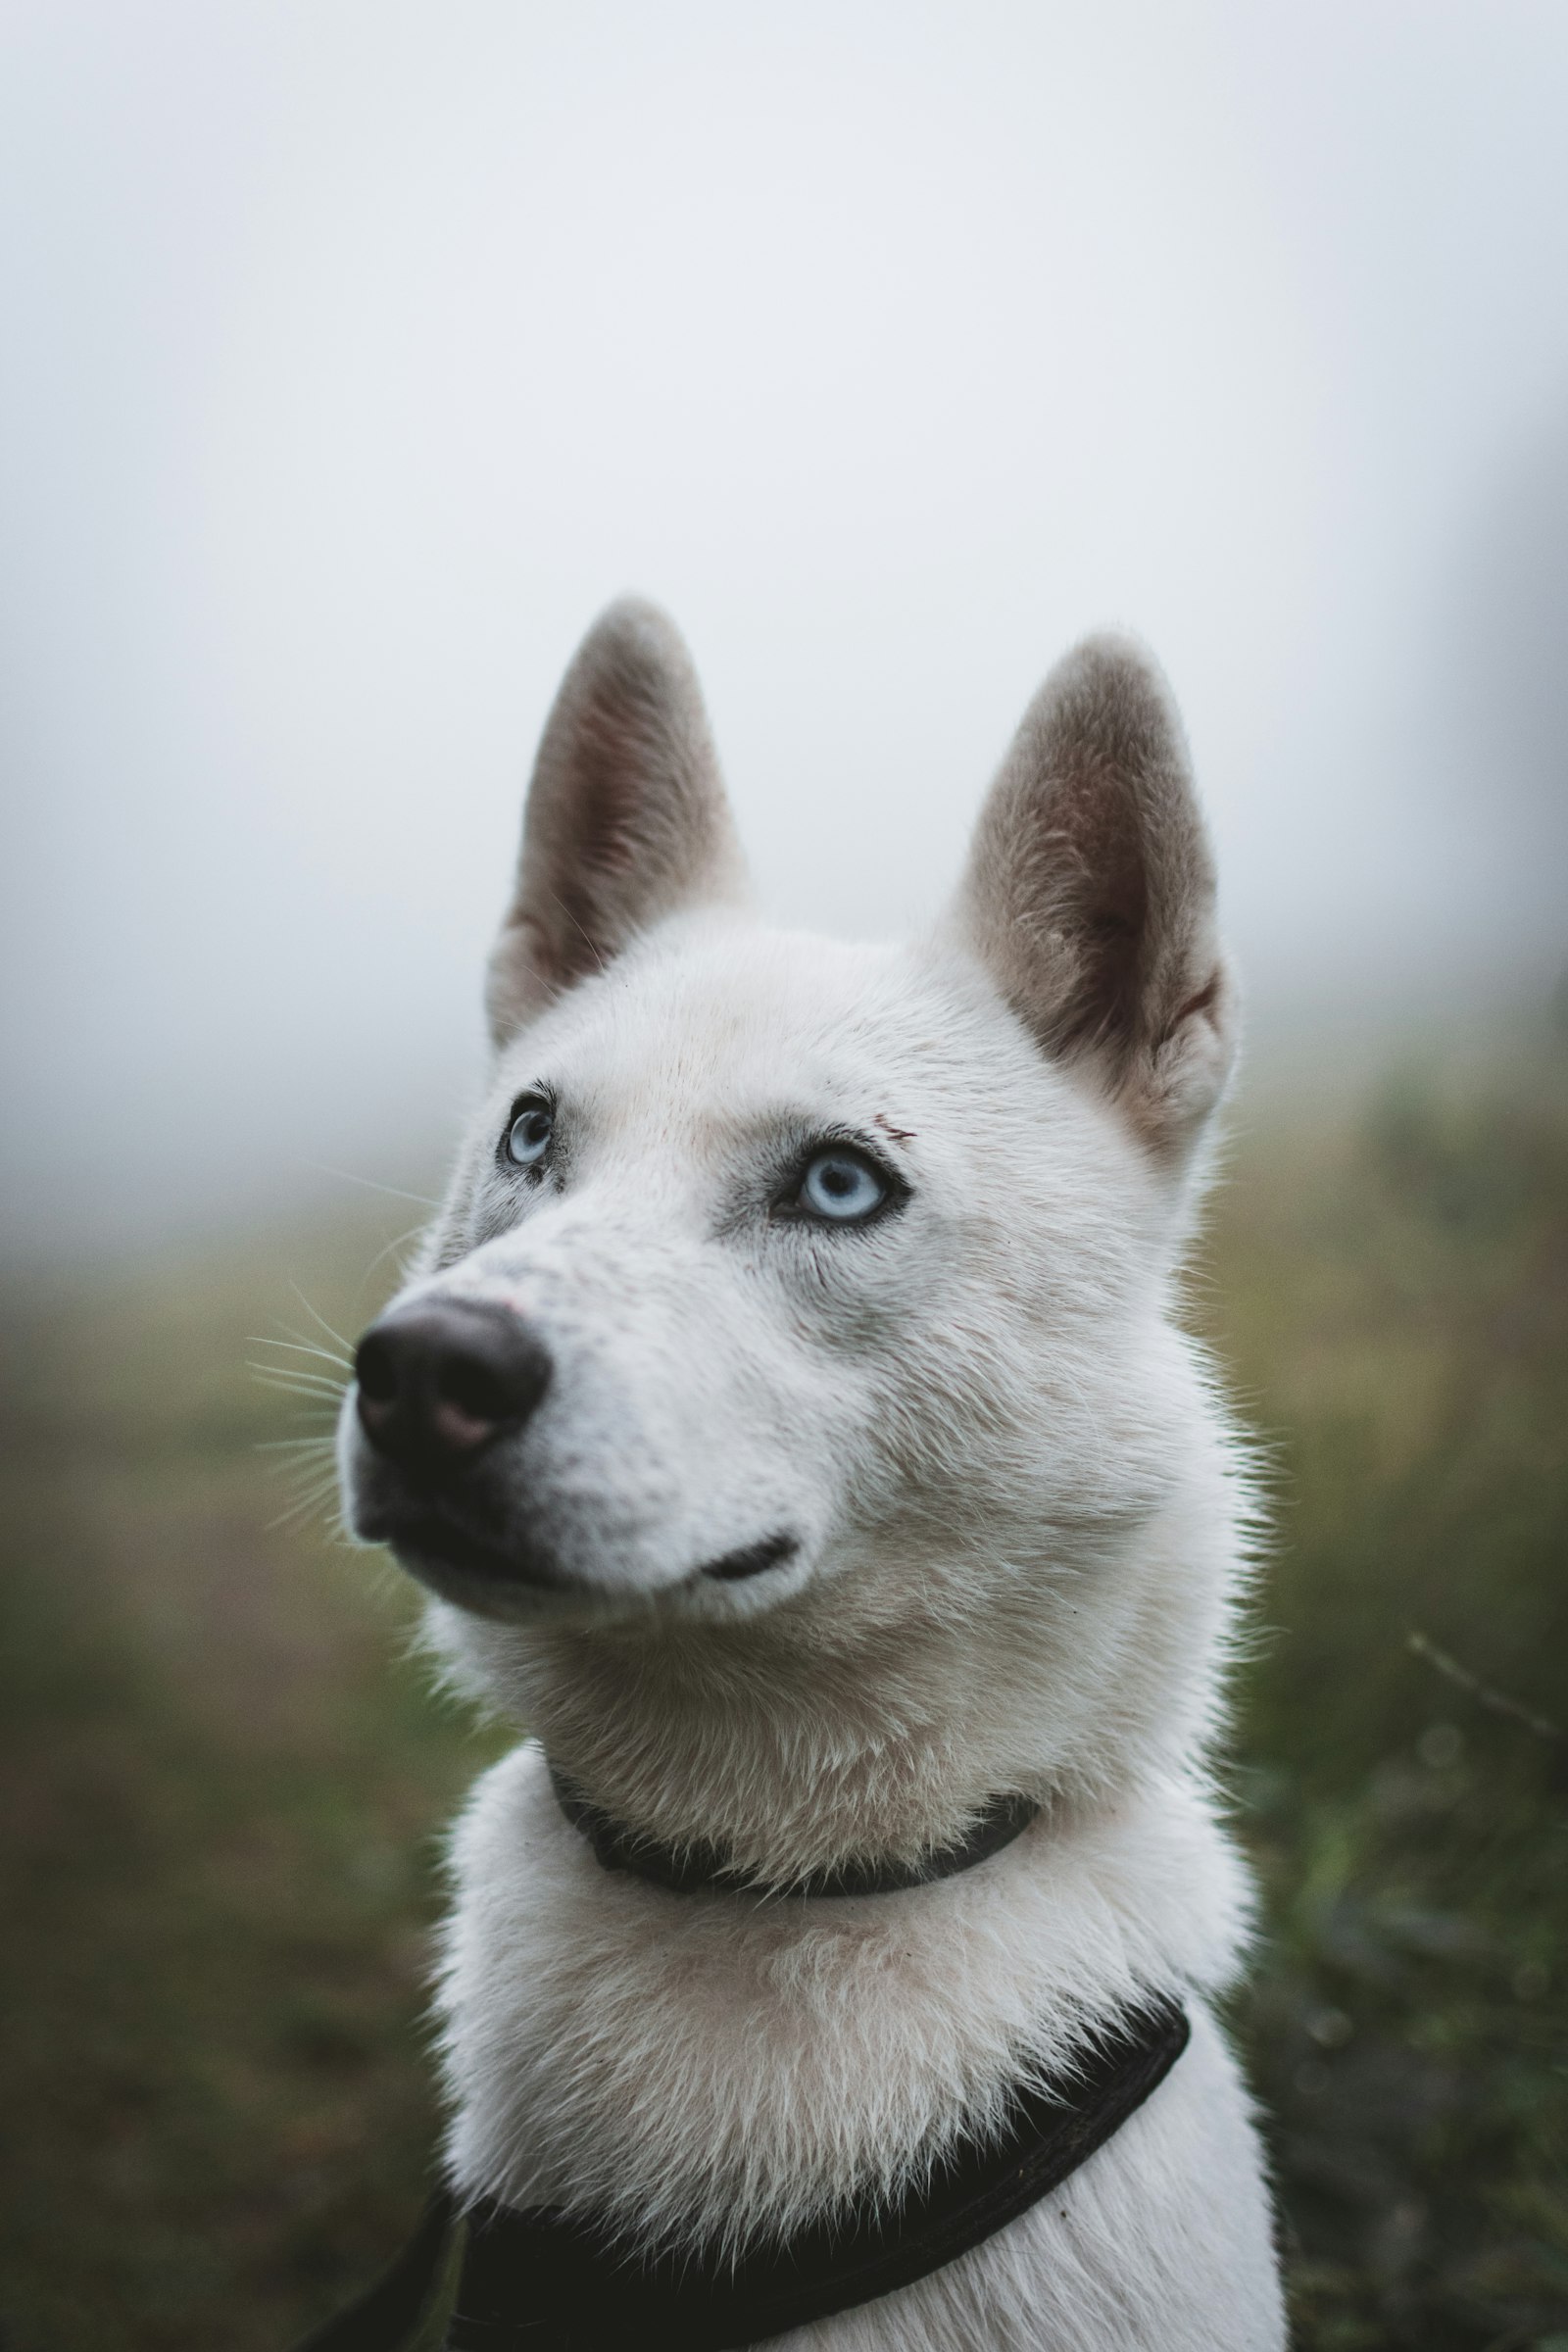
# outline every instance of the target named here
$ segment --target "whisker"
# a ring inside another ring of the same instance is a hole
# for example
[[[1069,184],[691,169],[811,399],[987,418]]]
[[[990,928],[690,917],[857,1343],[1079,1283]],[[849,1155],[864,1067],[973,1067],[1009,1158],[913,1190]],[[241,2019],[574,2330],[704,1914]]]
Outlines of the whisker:
[[[361,1295],[373,1274],[388,1255],[420,1236],[424,1230],[423,1224],[413,1228],[385,1243],[370,1261],[361,1279],[360,1288]]]
[[[335,1476],[323,1477],[318,1472],[309,1479],[297,1473],[280,1481],[280,1493],[286,1499],[286,1507],[291,1509],[324,1501],[331,1497],[337,1491]],[[280,1469],[280,1465],[272,1464],[273,1470]]]
[[[311,1497],[319,1499],[334,1492],[338,1482],[334,1449],[328,1442],[319,1447],[291,1456],[286,1453],[267,1466],[282,1483],[294,1503]]]
[[[347,1379],[334,1372],[324,1372],[292,1363],[279,1364],[269,1361],[251,1361],[247,1358],[247,1368],[259,1374],[295,1386],[312,1386],[339,1393],[348,1385]]]
[[[320,1397],[335,1400],[342,1396],[347,1387],[347,1382],[305,1372],[294,1367],[277,1367],[265,1363],[248,1362],[246,1367],[262,1384],[296,1395]]]
[[[318,1514],[338,1489],[335,1438],[330,1431],[307,1436],[260,1442],[256,1449],[272,1455],[269,1468],[282,1480],[289,1496],[283,1508],[265,1524],[270,1532]]]
[[[321,1399],[313,1399],[297,1405],[289,1418],[297,1422],[316,1423],[317,1427],[312,1435],[324,1437],[335,1424],[339,1408]],[[274,1388],[272,1393],[293,1397],[298,1393],[283,1389]]]
[[[437,1208],[440,1204],[437,1200],[323,1164],[306,1161],[302,1164],[316,1172],[355,1184],[390,1197],[408,1200],[431,1209]]]
[[[318,1510],[326,1497],[326,1490],[318,1493],[305,1495],[293,1501],[267,1523],[266,1532],[271,1532],[304,1518]]]
[[[325,1493],[336,1483],[335,1461],[325,1457],[293,1462],[282,1462],[273,1466],[285,1480],[291,1483],[296,1494],[305,1492]]]
[[[329,1324],[311,1303],[291,1277],[289,1285],[299,1302],[322,1332],[330,1339],[352,1359],[355,1351],[352,1344]]]
[[[352,1360],[336,1352],[297,1339],[282,1339],[262,1335],[249,1335],[245,1344],[259,1345],[310,1355],[341,1367],[345,1371],[352,1371]]]

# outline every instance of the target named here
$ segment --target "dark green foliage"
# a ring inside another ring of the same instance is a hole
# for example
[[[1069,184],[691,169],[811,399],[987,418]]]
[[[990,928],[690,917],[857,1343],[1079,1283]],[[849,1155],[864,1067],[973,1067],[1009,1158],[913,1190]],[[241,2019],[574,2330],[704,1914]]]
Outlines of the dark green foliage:
[[[1244,1690],[1238,1797],[1263,1879],[1267,1936],[1260,1973],[1241,2011],[1257,2085],[1270,2112],[1291,2247],[1299,2343],[1327,2352],[1388,2346],[1434,2352],[1532,2345],[1568,2336],[1568,1741],[1549,1731],[1568,1722],[1568,1127],[1560,1073],[1550,1061],[1443,1089],[1406,1083],[1387,1092],[1350,1135],[1260,1137],[1240,1164],[1216,1230],[1216,1319],[1222,1347],[1251,1384],[1250,1418],[1272,1436],[1281,1536],[1257,1611],[1263,1631]]]
[[[440,1829],[494,1743],[438,1703],[401,1651],[412,1606],[400,1581],[301,1524],[269,1527],[286,1499],[253,1446],[306,1425],[244,1375],[245,1333],[308,1322],[287,1274],[345,1331],[364,1323],[374,1294],[350,1280],[379,1238],[348,1227],[306,1251],[270,1242],[242,1262],[148,1270],[119,1287],[11,1298],[5,1390],[0,1770],[6,1919],[0,1985],[0,2313],[8,2352],[271,2352],[376,2266],[413,2221],[435,2128],[419,2014]],[[1272,2127],[1304,2352],[1501,2352],[1568,2343],[1568,1750],[1508,1709],[1558,1724],[1568,1715],[1568,1091],[1551,1059],[1392,1087],[1353,1120],[1305,1105],[1254,1117],[1218,1202],[1201,1298],[1248,1420],[1267,1440],[1279,1528],[1242,1681],[1234,1789],[1266,1898],[1260,1974],[1237,2013]]]

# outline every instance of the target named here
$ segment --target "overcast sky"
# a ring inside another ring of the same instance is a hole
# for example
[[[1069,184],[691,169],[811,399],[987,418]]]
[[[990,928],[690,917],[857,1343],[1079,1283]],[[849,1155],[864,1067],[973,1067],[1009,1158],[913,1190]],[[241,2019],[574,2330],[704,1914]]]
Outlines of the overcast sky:
[[[983,787],[1038,676],[1084,628],[1119,621],[1153,644],[1182,700],[1220,848],[1226,920],[1255,1000],[1308,1009],[1545,980],[1562,962],[1568,791],[1568,12],[1555,0],[1316,0],[1312,7],[848,0],[766,9],[660,0],[9,0],[0,16],[0,739],[5,770],[5,1169],[14,1234],[32,1240],[147,1232],[299,1203],[319,1161],[389,1175],[461,1104],[476,1064],[478,973],[511,862],[532,741],[573,641],[609,596],[635,586],[669,606],[695,648],[760,884],[781,916],[843,931],[890,932],[941,904]]]

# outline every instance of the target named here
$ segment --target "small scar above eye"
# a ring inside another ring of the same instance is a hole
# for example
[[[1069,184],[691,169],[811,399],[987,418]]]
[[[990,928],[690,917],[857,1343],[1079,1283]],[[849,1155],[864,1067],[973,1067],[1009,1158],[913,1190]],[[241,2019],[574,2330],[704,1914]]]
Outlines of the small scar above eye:
[[[873,1123],[885,1132],[892,1141],[901,1142],[915,1140],[915,1131],[906,1130],[894,1126],[885,1112],[879,1112],[874,1115]]]

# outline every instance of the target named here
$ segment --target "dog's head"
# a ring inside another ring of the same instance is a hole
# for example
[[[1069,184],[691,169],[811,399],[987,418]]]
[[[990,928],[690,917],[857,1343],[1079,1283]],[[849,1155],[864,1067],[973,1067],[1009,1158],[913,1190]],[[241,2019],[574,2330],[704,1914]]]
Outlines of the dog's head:
[[[852,948],[768,929],[754,918],[704,710],[685,649],[661,613],[630,602],[610,611],[579,651],[547,726],[529,797],[518,880],[489,969],[493,1077],[416,1275],[364,1339],[341,1431],[342,1467],[351,1523],[473,1619],[681,1624],[847,1611],[863,1627],[1017,1605],[1020,1593],[1085,1574],[1167,1501],[1194,1438],[1194,1376],[1164,1314],[1201,1138],[1232,1062],[1235,998],[1215,941],[1212,866],[1171,701],[1143,653],[1113,638],[1081,645],[1040,690],[980,816],[966,876],[944,925],[912,948]]]

